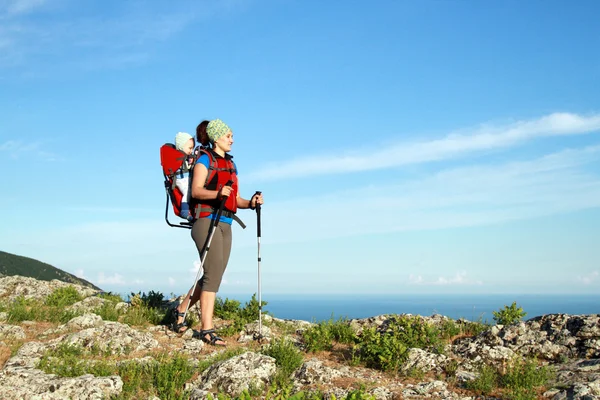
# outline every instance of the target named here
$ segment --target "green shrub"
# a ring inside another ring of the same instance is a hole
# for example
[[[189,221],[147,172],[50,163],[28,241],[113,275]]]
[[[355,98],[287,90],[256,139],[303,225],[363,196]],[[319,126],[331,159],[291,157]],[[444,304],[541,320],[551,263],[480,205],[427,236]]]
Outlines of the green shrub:
[[[339,318],[337,321],[328,323],[335,342],[336,340],[338,343],[349,344],[353,344],[357,342],[357,336],[354,330],[350,325],[346,318]]]
[[[302,365],[303,357],[301,353],[291,341],[284,338],[276,339],[269,345],[262,350],[262,353],[271,357],[275,358],[278,371],[274,379],[274,383],[287,383],[291,374]]]
[[[259,316],[259,304],[254,293],[251,300],[241,307],[239,301],[226,298],[226,299],[217,298],[215,302],[214,316],[222,319],[232,321],[229,326],[219,329],[219,333],[225,336],[229,336],[237,333],[244,329],[245,325],[251,322],[258,320]],[[262,301],[263,307],[268,302]]]
[[[114,375],[116,371],[115,366],[103,361],[91,360],[91,356],[105,356],[110,353],[110,350],[106,351],[102,351],[98,348],[86,349],[80,346],[66,344],[62,344],[52,350],[48,351],[43,355],[38,364],[38,368],[48,373],[55,374],[62,377],[75,377],[90,373],[96,376],[107,376]]]
[[[480,367],[478,372],[479,374],[477,378],[473,380],[466,383],[466,387],[471,390],[475,391],[476,393],[486,395],[490,393],[498,387],[499,379],[499,375],[496,369],[488,365],[484,365]]]
[[[104,321],[114,321],[114,322],[118,321],[120,316],[123,315],[124,311],[119,310],[114,306],[117,304],[111,301],[106,301],[99,307],[92,312],[101,317]]]
[[[119,375],[123,382],[123,392],[116,399],[136,399],[153,395],[165,399],[189,399],[189,394],[183,388],[185,383],[193,376],[195,370],[185,357],[178,353],[173,354],[163,353],[156,356],[155,360],[149,362],[129,361],[114,363],[96,359],[100,357],[105,358],[110,350],[103,351],[98,348],[86,349],[79,346],[67,345],[62,345],[45,353],[40,360],[37,367],[47,373],[51,373],[63,377],[74,377],[89,374],[101,376]]]
[[[466,335],[472,336],[476,336],[490,328],[490,324],[486,321],[484,322],[481,317],[476,321],[464,321],[462,325],[462,333]]]
[[[167,353],[163,353],[157,357],[157,362],[153,364],[153,368],[152,372],[154,384],[158,397],[162,399],[188,399],[190,394],[183,390],[184,384],[193,376],[194,369],[187,359],[179,354],[172,355]]]
[[[517,307],[516,302],[512,302],[511,306],[504,306],[504,308],[497,311],[493,311],[493,318],[497,323],[503,325],[509,325],[519,321],[527,314],[521,307]]]
[[[22,296],[19,296],[7,305],[8,322],[37,321],[64,323],[76,316],[81,314],[77,312],[67,310],[62,306],[49,306],[39,300],[33,299],[26,299]]]
[[[132,292],[129,297],[129,302],[132,303],[139,299],[142,304],[148,308],[164,308],[164,295],[160,292],[156,292],[152,290],[147,294],[144,292],[138,292],[137,294]]]
[[[526,360],[515,359],[509,366],[506,372],[501,378],[501,382],[502,386],[508,389],[510,398],[516,400],[533,400],[537,398],[536,389],[547,384],[548,380],[552,377],[548,367],[538,367],[536,359]]]
[[[46,299],[44,304],[47,306],[59,307],[60,308],[68,306],[82,300],[83,298],[79,292],[72,286],[67,286],[55,289]]]
[[[306,329],[301,333],[308,352],[315,352],[329,350],[333,347],[333,342],[334,338],[333,333],[328,322],[321,322]]]
[[[7,316],[8,322],[20,322],[33,319],[32,317],[33,315],[31,311],[31,300],[26,300],[23,296],[19,296],[12,301],[7,308],[8,318]]]
[[[156,325],[160,323],[165,317],[165,312],[161,309],[147,306],[146,303],[143,302],[135,306],[131,306],[127,309],[122,318],[122,322],[129,325],[136,326],[142,326],[148,324]]]
[[[362,361],[366,362],[367,366],[385,371],[398,371],[400,367],[406,359],[408,348],[402,339],[393,334],[382,334],[374,328],[366,328],[362,333],[358,347],[360,352],[360,356]]]
[[[345,400],[375,400],[376,398],[375,396],[365,393],[364,389],[362,388],[360,389],[354,390],[349,392],[344,399]]]
[[[397,371],[407,358],[408,348],[421,348],[440,353],[444,349],[439,329],[417,316],[397,316],[389,319],[385,331],[379,331],[374,328],[365,329],[360,337],[358,346],[361,358],[368,366],[386,371]]]
[[[330,350],[333,346],[334,341],[339,343],[348,344],[356,344],[358,339],[356,334],[345,318],[340,318],[336,321],[334,321],[332,316],[328,321],[322,321],[306,329],[301,333],[308,352],[314,352],[326,350]]]
[[[118,294],[117,294],[110,292],[102,292],[97,295],[97,297],[98,297],[116,304],[117,303],[122,302],[124,301],[122,297]]]

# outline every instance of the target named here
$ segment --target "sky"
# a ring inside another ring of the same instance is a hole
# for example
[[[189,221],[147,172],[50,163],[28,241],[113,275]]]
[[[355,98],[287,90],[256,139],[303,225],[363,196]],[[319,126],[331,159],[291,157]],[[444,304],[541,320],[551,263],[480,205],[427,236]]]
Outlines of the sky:
[[[220,118],[232,128],[235,142],[231,153],[238,167],[242,197],[262,190],[265,201],[261,215],[260,262],[255,211],[239,210],[247,229],[234,225],[232,253],[219,296],[256,294],[260,277],[263,300],[271,294],[432,294],[451,293],[600,294],[600,45],[599,2],[542,0],[489,2],[449,0],[426,1],[206,0],[169,2],[130,0],[0,0],[0,167],[4,174],[0,204],[0,250],[41,260],[116,293],[159,291],[165,294],[183,294],[194,284],[200,260],[188,230],[171,228],[164,222],[165,194],[158,150],[180,131],[193,133],[201,120]]]

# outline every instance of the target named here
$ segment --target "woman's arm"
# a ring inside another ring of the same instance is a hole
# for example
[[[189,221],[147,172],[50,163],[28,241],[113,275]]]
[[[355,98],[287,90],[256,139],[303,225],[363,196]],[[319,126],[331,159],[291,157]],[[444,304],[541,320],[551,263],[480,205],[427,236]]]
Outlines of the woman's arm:
[[[255,195],[249,200],[245,199],[238,195],[237,200],[237,207],[241,209],[255,208],[257,203],[258,204],[263,204],[263,199],[262,192],[261,194]]]

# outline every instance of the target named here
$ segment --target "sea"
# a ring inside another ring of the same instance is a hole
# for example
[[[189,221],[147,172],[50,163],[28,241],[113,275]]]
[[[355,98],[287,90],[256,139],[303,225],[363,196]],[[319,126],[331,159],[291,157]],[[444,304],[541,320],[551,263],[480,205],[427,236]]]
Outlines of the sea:
[[[493,312],[515,303],[527,313],[523,320],[546,314],[564,313],[573,315],[582,314],[600,314],[600,295],[537,295],[529,294],[517,295],[513,294],[473,295],[444,294],[386,295],[324,295],[304,294],[300,295],[278,294],[262,295],[262,300],[267,303],[262,309],[280,319],[296,319],[314,322],[343,319],[360,319],[385,314],[409,314],[425,316],[440,314],[456,319],[462,318],[473,321],[493,323]],[[227,297],[234,298],[244,304],[249,298]]]

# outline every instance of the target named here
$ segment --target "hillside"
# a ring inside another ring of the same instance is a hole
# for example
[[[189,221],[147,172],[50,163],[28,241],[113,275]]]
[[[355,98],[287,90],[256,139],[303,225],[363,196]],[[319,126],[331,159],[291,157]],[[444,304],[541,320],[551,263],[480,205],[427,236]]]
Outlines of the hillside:
[[[40,280],[49,281],[56,279],[64,282],[73,283],[93,288],[101,291],[101,289],[89,282],[46,263],[30,258],[0,251],[0,275],[13,276],[17,275],[21,276],[34,278]]]
[[[199,303],[192,306],[188,315],[189,330],[177,335],[168,326],[170,316],[183,297],[165,300],[162,295],[124,303],[119,296],[99,293],[93,289],[55,280],[50,282],[19,276],[5,276],[0,278],[0,389],[2,400],[40,399],[212,399],[381,400],[535,400],[600,400],[600,315],[550,314],[502,325],[491,325],[463,320],[456,320],[437,314],[428,317],[406,314],[388,314],[361,319],[330,321],[316,324],[307,321],[282,319],[264,313],[259,324],[257,299],[241,307],[238,303],[222,303],[215,311],[214,326],[227,343],[227,348],[202,342]]]

